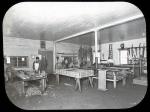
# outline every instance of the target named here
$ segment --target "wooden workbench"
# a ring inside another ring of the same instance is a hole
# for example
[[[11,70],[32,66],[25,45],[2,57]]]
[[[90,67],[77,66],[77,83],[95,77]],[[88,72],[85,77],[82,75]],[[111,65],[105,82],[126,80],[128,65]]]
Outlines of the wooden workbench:
[[[41,82],[42,87],[42,91],[41,89],[42,93],[45,89],[46,87],[46,81],[47,77],[48,76],[44,75],[37,74],[33,72],[27,72],[27,74],[26,74],[23,72],[18,72],[16,75],[17,77],[21,79],[22,85],[22,93],[25,94],[26,93],[24,87],[25,89],[25,82],[39,80],[41,80],[42,84]]]

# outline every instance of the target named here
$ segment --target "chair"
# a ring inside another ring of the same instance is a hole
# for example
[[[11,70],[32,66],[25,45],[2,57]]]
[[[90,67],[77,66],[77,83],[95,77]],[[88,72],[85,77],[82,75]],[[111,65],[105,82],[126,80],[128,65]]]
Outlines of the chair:
[[[126,74],[122,74],[122,72],[118,70],[109,70],[108,72],[107,70],[106,77],[106,81],[110,81],[113,82],[114,89],[115,87],[116,89],[116,85],[118,81],[122,80],[122,84],[125,85],[126,83],[126,77],[127,75]]]
[[[106,81],[110,81],[114,83],[113,84],[114,88],[116,88],[117,82],[121,80],[122,80],[122,84],[125,85],[126,83],[126,77],[127,75],[122,73],[121,71],[117,70],[108,70],[106,73]],[[97,79],[98,81],[98,75],[96,74],[92,77],[92,81],[93,83],[93,79]]]

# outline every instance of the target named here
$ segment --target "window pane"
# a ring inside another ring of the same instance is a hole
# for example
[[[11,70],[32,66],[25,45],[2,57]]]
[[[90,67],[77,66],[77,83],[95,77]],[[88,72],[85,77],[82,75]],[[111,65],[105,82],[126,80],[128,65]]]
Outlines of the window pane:
[[[21,59],[23,58],[19,57],[18,58],[18,67],[22,67],[22,60]]]
[[[10,59],[11,65],[15,67],[27,67],[28,65],[28,56],[11,56]]]
[[[28,61],[27,57],[22,57],[22,65],[23,67],[27,67],[27,59]]]
[[[10,62],[12,66],[17,67],[17,57],[10,57]]]

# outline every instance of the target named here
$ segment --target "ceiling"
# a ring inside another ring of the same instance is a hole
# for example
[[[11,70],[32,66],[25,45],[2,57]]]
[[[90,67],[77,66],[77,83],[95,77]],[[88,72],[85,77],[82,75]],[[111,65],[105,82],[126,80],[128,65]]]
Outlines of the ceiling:
[[[8,37],[8,36],[21,38],[34,39],[47,40],[51,41],[55,41],[59,39],[73,35],[80,32],[87,31],[94,28],[102,26],[128,18],[139,15],[142,15],[142,13],[135,5],[125,2],[23,2],[15,5],[10,8],[6,13],[4,17],[3,24],[3,31],[4,37]],[[87,41],[89,41],[90,37],[91,36],[87,37]],[[92,35],[94,34],[89,34]]]

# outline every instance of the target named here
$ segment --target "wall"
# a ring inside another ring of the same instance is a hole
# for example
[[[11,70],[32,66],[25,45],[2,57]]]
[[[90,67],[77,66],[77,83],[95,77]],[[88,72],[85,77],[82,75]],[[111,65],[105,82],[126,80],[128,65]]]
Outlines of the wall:
[[[40,41],[38,40],[34,40],[21,38],[11,37],[4,37],[3,40],[3,51],[4,55],[9,56],[29,56],[29,67],[33,67],[32,66],[34,59],[30,58],[33,56],[31,55],[37,56],[38,54],[38,49],[40,49]],[[46,48],[49,50],[53,50],[53,42],[47,41],[46,42]]]
[[[120,64],[119,59],[119,52],[118,48],[120,48],[120,44],[124,43],[124,46],[127,47],[131,47],[133,43],[134,48],[135,47],[138,47],[140,43],[142,43],[140,44],[146,43],[146,38],[139,38],[141,39],[136,39],[125,41],[115,42],[103,44],[101,46],[101,51],[104,55],[104,59],[108,59],[109,51],[108,53],[109,49],[109,44],[112,44],[113,50],[113,59],[115,64]]]
[[[139,43],[146,43],[146,34],[145,36],[146,28],[145,20],[146,19],[142,18],[140,19],[126,23],[108,28],[101,31],[99,35],[101,40],[103,40],[102,43],[101,47],[102,51],[104,54],[104,58],[107,59],[108,59],[109,44],[113,44],[113,55],[115,64],[119,64],[119,53],[118,48],[120,48],[120,44],[123,43],[125,44],[125,47],[131,47],[133,43],[134,48],[135,46],[139,46]],[[38,49],[40,49],[40,40],[34,40],[21,38],[11,37],[4,37],[3,39],[4,55],[9,56],[29,56],[29,67],[31,67],[33,62],[33,59],[30,57],[33,55],[37,55],[38,53]],[[56,45],[56,52],[63,53],[77,53],[80,46],[76,44],[64,43],[60,43]],[[53,50],[53,42],[51,41],[46,41],[46,48],[49,50]],[[94,38],[93,35],[90,35],[90,36]],[[94,45],[92,48],[93,48],[94,51]],[[83,35],[86,36],[88,35]],[[79,40],[80,42],[80,39]]]
[[[56,46],[56,52],[59,53],[77,53],[79,49],[80,46],[76,44],[71,43],[67,43],[63,42],[65,43],[62,42],[61,43],[57,43]]]
[[[34,59],[30,58],[32,57],[32,55],[36,56],[38,55],[38,51],[40,48],[40,40],[34,40],[21,38],[11,37],[4,37],[3,40],[3,52],[5,56],[29,56],[29,67],[33,67],[32,66]],[[79,48],[79,46],[75,44],[65,43],[60,43],[55,46],[57,46],[56,48],[57,52],[66,53],[72,53],[76,52],[76,54]],[[46,49],[52,51],[53,51],[53,41],[46,41]]]
[[[99,31],[98,34],[100,35],[101,43],[104,43],[124,41],[135,39],[143,38],[143,34],[144,36],[146,32],[146,23],[144,18],[140,18],[132,21],[117,25],[106,28]]]
[[[120,48],[120,44],[124,43],[125,47],[131,47],[133,43],[134,48],[135,47],[138,47],[140,43],[146,43],[146,23],[144,18],[139,18],[139,19],[128,22],[114,26],[103,29],[98,32],[98,39],[100,39],[101,45],[101,51],[104,55],[104,59],[108,59],[109,48],[109,44],[113,44],[113,55],[114,63],[116,64],[120,64],[119,59],[119,52],[118,48]],[[93,44],[93,47],[92,45],[93,50],[95,49]],[[99,46],[98,44],[98,48],[99,50]]]

